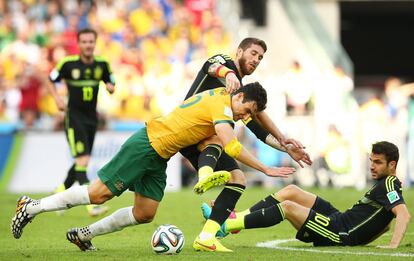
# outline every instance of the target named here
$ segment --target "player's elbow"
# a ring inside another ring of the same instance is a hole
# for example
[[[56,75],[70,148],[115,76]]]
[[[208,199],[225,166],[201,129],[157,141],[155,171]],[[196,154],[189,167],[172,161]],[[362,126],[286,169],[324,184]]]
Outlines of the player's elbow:
[[[234,158],[238,158],[241,152],[243,147],[241,143],[235,138],[225,145],[224,150],[228,155]]]

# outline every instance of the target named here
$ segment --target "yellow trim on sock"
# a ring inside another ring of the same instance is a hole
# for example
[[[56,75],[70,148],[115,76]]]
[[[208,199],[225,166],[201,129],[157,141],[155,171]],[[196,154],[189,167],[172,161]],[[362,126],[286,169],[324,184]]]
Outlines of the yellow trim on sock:
[[[271,194],[272,197],[279,202],[280,202],[284,201],[282,200],[281,199],[277,197],[276,192],[275,194]]]

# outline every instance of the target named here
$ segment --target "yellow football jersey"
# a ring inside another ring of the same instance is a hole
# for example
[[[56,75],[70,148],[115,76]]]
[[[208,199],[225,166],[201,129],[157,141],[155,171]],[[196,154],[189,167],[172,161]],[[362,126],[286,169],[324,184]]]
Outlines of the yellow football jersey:
[[[168,159],[181,149],[197,143],[215,134],[214,124],[226,122],[234,125],[233,114],[231,108],[231,96],[225,90],[225,88],[217,88],[215,89],[206,91],[191,97],[185,101],[168,115],[158,118],[152,120],[147,123],[147,131],[150,143],[157,153],[163,158]]]

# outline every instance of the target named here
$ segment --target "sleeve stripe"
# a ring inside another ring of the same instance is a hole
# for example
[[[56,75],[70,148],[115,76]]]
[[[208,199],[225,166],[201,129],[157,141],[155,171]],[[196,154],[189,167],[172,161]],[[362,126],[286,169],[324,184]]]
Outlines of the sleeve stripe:
[[[395,176],[388,176],[386,179],[385,183],[387,192],[389,192],[395,190],[394,186],[394,182],[396,178]]]
[[[232,120],[217,120],[219,121],[214,121],[214,125],[224,123],[228,123],[233,126],[234,124]]]

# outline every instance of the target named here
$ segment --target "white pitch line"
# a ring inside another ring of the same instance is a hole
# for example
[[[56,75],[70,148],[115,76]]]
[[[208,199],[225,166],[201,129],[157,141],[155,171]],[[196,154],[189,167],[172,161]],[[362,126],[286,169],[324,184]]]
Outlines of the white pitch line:
[[[296,239],[285,239],[281,240],[275,240],[263,242],[260,242],[256,244],[257,247],[270,248],[274,249],[291,251],[304,252],[310,252],[328,254],[338,254],[361,255],[366,255],[383,256],[410,257],[414,257],[414,254],[408,253],[397,252],[395,253],[389,253],[367,252],[360,252],[336,250],[327,250],[311,249],[307,249],[295,247],[288,247],[278,246],[281,244],[290,242],[297,241]]]

